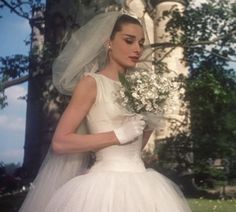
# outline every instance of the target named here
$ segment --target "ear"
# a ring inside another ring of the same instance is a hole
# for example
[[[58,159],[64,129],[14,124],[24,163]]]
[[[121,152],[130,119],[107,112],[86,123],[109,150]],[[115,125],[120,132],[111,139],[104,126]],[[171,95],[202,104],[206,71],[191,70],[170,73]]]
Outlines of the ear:
[[[111,49],[111,41],[109,40],[107,40],[104,44],[107,51]]]

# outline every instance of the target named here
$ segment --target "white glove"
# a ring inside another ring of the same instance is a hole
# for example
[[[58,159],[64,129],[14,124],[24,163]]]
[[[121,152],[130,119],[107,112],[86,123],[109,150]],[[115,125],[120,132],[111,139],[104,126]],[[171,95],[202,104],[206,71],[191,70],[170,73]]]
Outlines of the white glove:
[[[145,122],[141,119],[144,118],[140,115],[136,115],[128,119],[122,126],[122,127],[115,129],[114,132],[117,138],[120,143],[120,144],[124,144],[130,142],[142,134],[145,127]]]

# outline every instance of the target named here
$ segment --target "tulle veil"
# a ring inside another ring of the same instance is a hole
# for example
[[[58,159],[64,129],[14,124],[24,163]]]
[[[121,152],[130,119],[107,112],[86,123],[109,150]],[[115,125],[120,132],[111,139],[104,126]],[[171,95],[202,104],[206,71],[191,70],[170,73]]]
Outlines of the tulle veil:
[[[110,35],[117,17],[122,13],[119,12],[108,12],[97,15],[86,24],[72,34],[70,39],[65,47],[53,63],[53,82],[55,86],[61,94],[71,95],[74,87],[84,73],[89,72],[95,72],[98,68],[104,64],[106,56],[106,50],[104,45]],[[51,148],[50,148],[43,162],[38,174],[31,187],[24,202],[19,211],[20,212],[43,212],[48,202],[55,191],[65,183],[76,176],[85,173],[88,166],[89,160],[89,153],[65,154],[57,154],[53,152]],[[85,121],[81,123],[76,133],[84,134],[88,133]]]
[[[72,34],[72,36],[65,47],[55,61],[52,68],[53,72],[53,83],[60,93],[67,95],[71,95],[74,88],[83,74],[90,72],[96,72],[106,61],[106,53],[105,43],[109,38],[117,18],[125,12],[123,11],[116,11],[112,12],[107,12],[99,14],[92,19],[86,24]],[[56,154],[50,148],[45,158],[37,176],[33,183],[31,188],[19,212],[43,212],[48,202],[55,191],[72,178],[78,175],[85,173],[89,162],[89,153],[67,154]],[[84,121],[79,127],[77,133],[85,134],[89,132]],[[150,56],[150,52],[146,52],[143,56]],[[145,62],[141,64],[145,66]]]

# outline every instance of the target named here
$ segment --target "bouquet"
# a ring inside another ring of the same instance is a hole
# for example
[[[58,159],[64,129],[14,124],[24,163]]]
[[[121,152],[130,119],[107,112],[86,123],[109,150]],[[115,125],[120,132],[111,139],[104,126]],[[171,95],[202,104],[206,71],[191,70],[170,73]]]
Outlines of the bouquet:
[[[165,110],[165,101],[169,96],[170,92],[173,87],[171,80],[165,77],[161,74],[153,70],[142,69],[140,68],[126,74],[119,74],[119,79],[122,85],[123,85],[120,90],[118,96],[120,104],[129,110],[134,113],[140,114],[144,115],[144,118],[147,122],[148,126],[152,128],[156,128],[163,124],[163,120],[164,118],[163,114]]]

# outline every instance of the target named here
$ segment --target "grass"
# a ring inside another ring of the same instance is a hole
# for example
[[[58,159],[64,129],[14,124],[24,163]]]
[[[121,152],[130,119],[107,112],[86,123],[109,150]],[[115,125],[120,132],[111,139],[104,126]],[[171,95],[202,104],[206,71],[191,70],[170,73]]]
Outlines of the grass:
[[[18,212],[19,209],[25,197],[25,193],[17,193],[19,194],[12,195],[1,197],[0,198],[0,211],[3,212]]]
[[[196,199],[188,199],[189,204],[192,210],[192,212],[235,212],[236,210],[236,199],[228,200],[221,199],[215,200],[200,198]],[[1,212],[17,212],[24,199],[25,195],[25,193],[19,193],[19,194],[3,197],[0,198],[0,208]]]
[[[227,200],[221,199],[214,200],[208,199],[201,198],[197,199],[188,199],[189,204],[192,210],[192,212],[235,212],[236,210],[236,199]]]

